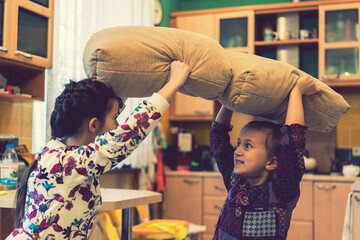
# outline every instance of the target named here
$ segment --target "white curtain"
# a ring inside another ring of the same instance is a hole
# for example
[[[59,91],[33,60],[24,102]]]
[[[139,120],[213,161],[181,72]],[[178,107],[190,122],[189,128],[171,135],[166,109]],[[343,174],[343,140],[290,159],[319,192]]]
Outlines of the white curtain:
[[[152,26],[153,24],[154,0],[55,0],[54,21],[53,65],[54,66],[46,71],[46,100],[43,102],[38,102],[34,103],[33,119],[33,133],[32,152],[39,152],[45,145],[51,136],[51,132],[49,120],[54,105],[55,99],[62,91],[65,83],[68,83],[70,79],[78,81],[86,77],[82,62],[82,57],[85,46],[91,35],[100,30],[111,27],[135,25]],[[131,163],[132,167],[139,168],[147,166],[153,159],[153,149],[150,135],[145,142],[127,159],[127,163]],[[128,99],[126,103],[127,107],[122,113],[119,118],[120,125],[140,101],[140,99]]]

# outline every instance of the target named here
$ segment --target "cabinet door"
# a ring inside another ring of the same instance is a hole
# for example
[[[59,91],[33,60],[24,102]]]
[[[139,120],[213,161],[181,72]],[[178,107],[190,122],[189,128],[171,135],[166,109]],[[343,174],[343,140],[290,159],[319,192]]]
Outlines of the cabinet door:
[[[217,14],[215,16],[215,32],[216,40],[225,48],[237,51],[249,53],[254,53],[254,26],[255,28],[254,19],[254,11],[239,11],[241,12],[236,12]]]
[[[0,19],[0,57],[6,58],[10,58],[12,53],[9,48],[10,48],[10,39],[12,27],[11,22],[11,6],[13,1],[10,0],[0,1],[0,14],[1,12]]]
[[[292,220],[290,226],[287,237],[287,240],[304,240],[304,239],[308,240],[312,240],[313,238],[313,223],[310,221]]]
[[[171,103],[169,120],[212,120],[214,116],[214,109],[215,105],[214,101],[210,101],[199,97],[194,97],[190,96],[177,92],[174,98]]]
[[[50,68],[52,64],[53,27],[53,14],[54,4],[53,0],[35,0],[31,1],[27,0],[20,0],[18,1],[13,1],[11,16],[12,21],[11,44],[10,48],[14,54],[13,59],[21,62],[46,68]]]
[[[352,228],[353,234],[352,239],[360,239],[360,227],[359,229],[360,223],[360,192],[354,192],[353,197],[353,202],[352,200],[353,208],[353,219]]]
[[[164,195],[164,206],[163,219],[174,219],[185,220],[195,224],[202,224],[202,177],[188,177],[166,176],[166,187]]]
[[[344,220],[348,194],[351,192],[351,183],[342,183],[320,182],[314,181],[314,234],[315,240],[336,240],[341,239],[342,235]]]
[[[176,23],[175,27],[180,29],[187,30],[199,33],[206,35],[215,39],[215,19],[213,14],[203,14],[205,15],[200,15],[182,16],[176,17],[175,23],[176,21]]]
[[[336,86],[339,85],[349,85],[360,84],[359,61],[359,49],[360,45],[359,36],[359,3],[350,3],[348,4],[325,5],[319,6],[319,78],[327,83],[327,84]]]

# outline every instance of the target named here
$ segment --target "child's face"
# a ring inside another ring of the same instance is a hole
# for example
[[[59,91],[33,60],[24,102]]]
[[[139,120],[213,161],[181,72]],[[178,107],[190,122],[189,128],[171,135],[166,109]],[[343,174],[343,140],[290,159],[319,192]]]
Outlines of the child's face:
[[[265,167],[269,160],[269,158],[265,146],[265,141],[268,134],[267,132],[258,131],[254,130],[247,130],[240,134],[239,140],[239,144],[237,148],[234,153],[234,173],[244,176],[250,179],[256,179],[260,178],[262,179],[267,176],[268,172]]]
[[[99,134],[116,129],[119,125],[116,119],[118,119],[117,118],[119,114],[119,105],[118,101],[114,100],[112,102],[112,107],[110,111],[107,114],[104,120],[104,124],[102,128],[99,130]]]

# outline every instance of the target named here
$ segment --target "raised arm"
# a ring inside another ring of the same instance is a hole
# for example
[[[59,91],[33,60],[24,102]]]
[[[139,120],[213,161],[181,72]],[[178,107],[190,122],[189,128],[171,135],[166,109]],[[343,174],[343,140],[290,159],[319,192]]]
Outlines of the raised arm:
[[[190,72],[190,68],[185,64],[179,61],[174,61],[171,63],[170,72],[170,78],[169,80],[157,93],[163,97],[169,102],[170,102],[171,98],[175,95],[176,91],[185,83]]]
[[[217,115],[215,119],[215,122],[223,124],[229,126],[230,124],[233,112],[233,111],[229,109],[224,106],[222,106]]]
[[[305,125],[305,121],[304,114],[302,96],[305,95],[310,95],[315,93],[320,92],[320,90],[316,85],[314,78],[309,75],[304,73],[299,78],[293,89],[291,90],[289,100],[288,107],[285,124],[288,125],[294,124],[296,123],[301,125]]]

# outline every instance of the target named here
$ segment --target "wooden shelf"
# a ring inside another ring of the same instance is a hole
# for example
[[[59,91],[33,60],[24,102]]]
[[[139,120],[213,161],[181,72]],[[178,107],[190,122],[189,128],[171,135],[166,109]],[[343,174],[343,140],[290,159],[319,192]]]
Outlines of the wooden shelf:
[[[316,44],[318,43],[318,39],[316,38],[312,39],[296,39],[286,40],[268,41],[255,41],[255,46],[266,46],[283,45],[287,45],[304,44]]]
[[[37,101],[42,101],[42,99],[40,98],[34,97],[30,97],[18,95],[2,93],[0,93],[0,100],[2,100],[12,102],[17,102],[32,101],[39,100]]]
[[[322,82],[331,87],[360,87],[360,80],[352,81],[340,80],[336,80],[332,81],[333,80],[329,81],[322,81]]]

